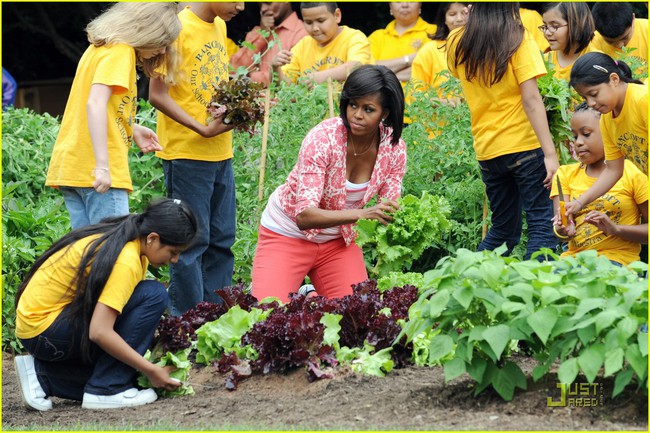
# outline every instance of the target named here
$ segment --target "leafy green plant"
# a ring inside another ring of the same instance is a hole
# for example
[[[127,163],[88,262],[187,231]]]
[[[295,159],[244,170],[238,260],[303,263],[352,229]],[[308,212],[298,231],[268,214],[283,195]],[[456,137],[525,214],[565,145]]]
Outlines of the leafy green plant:
[[[365,247],[364,256],[372,276],[383,276],[392,271],[400,271],[410,268],[412,261],[418,258],[426,248],[440,241],[442,235],[449,226],[449,206],[445,198],[433,196],[424,191],[420,198],[410,195],[403,196],[398,201],[400,207],[393,215],[393,220],[389,225],[384,225],[375,220],[359,220],[354,228],[358,234],[356,242],[359,247]]]
[[[639,386],[647,390],[647,333],[639,333],[639,327],[648,321],[647,281],[637,274],[647,270],[647,265],[639,262],[632,264],[629,269],[616,266],[593,251],[584,252],[576,256],[548,262],[524,261],[500,256],[506,249],[476,253],[460,249],[456,256],[442,260],[437,267],[424,275],[424,284],[427,289],[409,311],[409,318],[396,342],[404,336],[410,341],[428,330],[440,331],[430,340],[429,361],[443,360],[445,379],[450,380],[467,372],[476,383],[476,395],[491,385],[504,400],[512,400],[516,388],[526,389],[526,379],[519,366],[508,358],[515,342],[525,342],[539,363],[532,374],[536,381],[549,372],[554,362],[561,363],[557,372],[560,382],[572,383],[581,371],[590,383],[594,381],[600,369],[604,367],[604,376],[615,376],[614,396],[618,394],[635,378]]]

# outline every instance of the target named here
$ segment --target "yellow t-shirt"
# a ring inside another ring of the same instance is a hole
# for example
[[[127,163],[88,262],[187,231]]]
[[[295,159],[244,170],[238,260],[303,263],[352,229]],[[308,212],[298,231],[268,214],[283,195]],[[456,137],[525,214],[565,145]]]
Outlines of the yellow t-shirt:
[[[623,157],[633,162],[642,172],[647,174],[648,144],[648,85],[628,84],[623,108],[619,116],[614,118],[612,112],[602,115],[600,121],[600,127],[604,145],[606,160],[613,160]]]
[[[400,36],[395,29],[396,22],[394,20],[387,25],[385,29],[379,29],[374,31],[368,38],[371,47],[372,55],[375,61],[380,60],[388,60],[404,56],[415,52],[426,44],[432,40],[427,36],[436,32],[437,26],[429,23],[419,17],[414,26],[407,30]]]
[[[448,69],[446,53],[446,41],[432,41],[432,43],[426,45],[419,51],[414,60],[412,66],[411,79],[417,86],[424,85],[437,88],[447,80],[438,74],[441,72]]]
[[[208,117],[207,106],[214,93],[214,84],[221,80],[228,80],[228,59],[225,22],[217,16],[213,23],[204,22],[187,7],[177,14],[183,27],[176,44],[182,58],[181,72],[186,77],[169,87],[169,95],[192,117],[202,123],[207,122]],[[205,138],[160,112],[157,119],[157,132],[162,150],[155,154],[164,160],[184,159],[215,162],[232,158],[232,132],[230,131],[211,138]]]
[[[460,80],[464,95],[470,109],[472,133],[474,138],[474,148],[479,161],[489,160],[504,155],[537,149],[541,147],[522,105],[520,84],[530,79],[541,77],[547,73],[541,53],[529,33],[525,30],[521,45],[511,58],[506,72],[501,81],[490,87],[486,87],[476,79],[469,83],[465,77],[465,64],[459,65],[458,69],[454,68],[455,50],[464,28],[462,28],[453,31],[448,39],[448,66],[451,73]]]
[[[529,9],[520,8],[520,14],[523,26],[532,36],[541,52],[545,52],[550,46],[543,33],[537,28],[543,24],[543,18],[537,11]]]
[[[559,65],[558,54],[558,50],[550,51],[543,56],[554,65],[555,77],[570,82],[570,75],[573,63],[570,64],[563,67]],[[589,44],[580,54],[580,56],[590,52],[599,52],[599,50],[594,48],[593,44]]]
[[[630,55],[641,59],[647,63],[648,61],[648,20],[646,19],[635,18],[634,23],[633,34],[630,40],[626,46],[628,49],[635,48],[635,49]],[[609,44],[605,41],[600,33],[596,31],[592,43],[596,48],[613,58],[618,59],[622,51]]]
[[[605,213],[616,225],[635,225],[640,223],[641,215],[637,206],[648,201],[648,178],[636,166],[629,161],[625,161],[623,177],[618,181],[610,191],[588,205],[575,216],[577,235],[569,241],[569,249],[561,256],[571,256],[586,250],[596,250],[600,255],[604,255],[610,260],[626,265],[639,259],[641,244],[628,241],[618,237],[605,234],[595,226],[584,222],[585,215],[593,210]],[[587,175],[585,169],[578,164],[572,164],[559,167],[557,173],[560,177],[563,194],[570,195],[572,200],[579,197],[591,187],[597,179]],[[550,198],[558,195],[557,184],[554,180]]]
[[[46,330],[73,299],[75,289],[71,284],[85,248],[92,241],[99,237],[95,235],[81,239],[70,246],[59,251],[47,260],[35,273],[22,294],[16,310],[16,336],[24,339],[36,337]],[[126,244],[118,257],[116,262],[98,301],[120,313],[130,298],[137,284],[144,280],[149,262],[147,258],[140,253],[140,240],[136,239]]]
[[[236,42],[234,42],[231,38],[227,38],[226,41],[226,47],[228,55],[229,58],[233,56],[239,49],[239,47]]]
[[[357,61],[363,64],[374,64],[368,39],[361,31],[344,26],[340,26],[341,30],[337,36],[326,45],[321,47],[313,37],[303,37],[291,50],[293,55],[290,63],[282,67],[283,73],[295,83],[302,76],[307,76],[315,72],[333,68],[348,62]]]
[[[108,101],[107,108],[107,140],[109,165],[113,188],[133,190],[128,163],[128,153],[132,140],[132,134],[137,102],[136,71],[135,49],[122,43],[109,46],[96,47],[92,45],[88,47],[79,62],[66,107],[58,136],[53,149],[45,185],[55,187],[63,186],[72,187],[92,187],[94,180],[92,172],[96,164],[89,130],[86,106],[92,85],[99,84],[110,86],[113,92]]]

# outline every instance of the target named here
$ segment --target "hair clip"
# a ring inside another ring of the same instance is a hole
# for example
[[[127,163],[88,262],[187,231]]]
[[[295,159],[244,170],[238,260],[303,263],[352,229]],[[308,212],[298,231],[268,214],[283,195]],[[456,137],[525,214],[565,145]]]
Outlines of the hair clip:
[[[609,71],[603,67],[598,65],[592,65],[593,67],[594,68],[600,71],[605,73],[609,73]]]
[[[179,199],[173,199],[174,204],[179,205],[181,204],[181,200]]]

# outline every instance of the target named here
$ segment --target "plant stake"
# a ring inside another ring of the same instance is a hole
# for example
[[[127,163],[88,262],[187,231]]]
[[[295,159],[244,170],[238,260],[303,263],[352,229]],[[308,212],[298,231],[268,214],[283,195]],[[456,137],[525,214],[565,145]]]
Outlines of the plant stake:
[[[262,137],[262,145],[260,159],[260,167],[259,184],[258,199],[260,202],[263,198],[263,191],[265,171],[267,148],[268,135],[269,123],[270,101],[271,97],[270,90],[270,85],[266,90],[264,104],[264,119]]]

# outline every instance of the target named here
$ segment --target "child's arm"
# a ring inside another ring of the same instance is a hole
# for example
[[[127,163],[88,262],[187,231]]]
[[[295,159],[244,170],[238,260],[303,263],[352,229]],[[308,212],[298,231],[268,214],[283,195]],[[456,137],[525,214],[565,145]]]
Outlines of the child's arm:
[[[142,152],[145,153],[157,151],[161,151],[162,147],[160,146],[158,136],[154,131],[147,127],[140,125],[134,123],[133,130],[133,139]]]
[[[203,125],[187,113],[169,94],[169,86],[161,80],[151,78],[150,83],[150,103],[157,109],[180,124],[190,129],[203,137],[208,138],[213,137],[226,132],[234,128],[233,124],[224,124],[222,120],[223,115],[217,117],[207,125]]]
[[[331,77],[332,80],[345,81],[348,75],[361,65],[361,62],[357,61],[353,61],[351,62],[347,62],[343,64],[333,68],[316,72],[311,77],[315,83],[322,83],[327,81],[327,79]]]
[[[180,386],[179,382],[171,380],[168,369],[157,366],[145,359],[129,345],[124,340],[114,329],[115,322],[118,315],[117,311],[98,301],[94,310],[90,323],[89,336],[90,340],[111,356],[139,371],[146,375],[149,379],[154,387],[169,390],[173,390]]]
[[[566,203],[566,212],[567,216],[574,215],[590,203],[610,190],[623,175],[624,167],[624,158],[622,157],[615,160],[610,160],[606,161],[605,169],[590,188],[577,199]]]
[[[559,163],[552,137],[549,128],[546,113],[538,87],[536,78],[532,78],[520,84],[523,108],[540,143],[544,154],[544,161],[547,172],[547,175],[543,183],[546,188],[550,189],[551,184],[553,177],[559,166]]]
[[[644,223],[636,225],[617,225],[604,213],[596,211],[591,211],[587,213],[584,221],[597,227],[605,233],[612,236],[616,236],[628,241],[643,244],[648,244],[648,201],[638,205]]]
[[[88,125],[91,140],[95,159],[95,166],[93,173],[95,179],[92,186],[99,193],[106,193],[111,186],[112,182],[109,169],[108,144],[107,105],[113,91],[111,87],[103,84],[92,84],[86,106]]]
[[[562,219],[559,213],[560,205],[560,199],[559,195],[552,198],[553,202],[554,216],[552,220],[554,228],[554,232],[556,236],[560,239],[565,240],[572,237],[576,235],[576,228],[574,223],[570,218],[566,226],[562,223]],[[563,198],[563,200],[571,199],[566,195]]]

